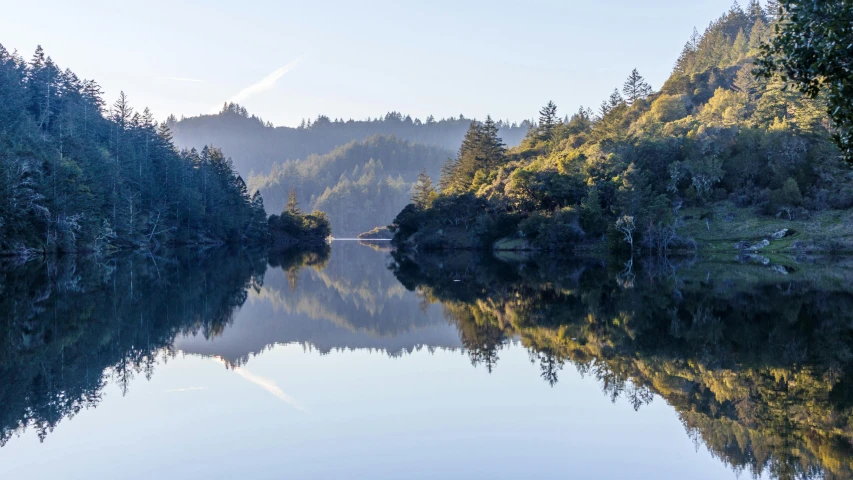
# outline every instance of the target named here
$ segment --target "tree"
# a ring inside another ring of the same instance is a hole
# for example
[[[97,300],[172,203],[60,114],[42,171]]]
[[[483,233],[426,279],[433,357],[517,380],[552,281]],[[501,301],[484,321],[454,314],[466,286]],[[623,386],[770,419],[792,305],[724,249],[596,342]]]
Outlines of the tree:
[[[288,195],[288,199],[285,210],[292,215],[300,215],[301,213],[297,199],[296,193],[294,188],[290,188]]]
[[[431,177],[427,174],[426,169],[423,169],[419,175],[418,179],[413,188],[412,203],[414,203],[417,208],[422,210],[428,207],[433,197],[436,193]]]
[[[499,131],[498,127],[489,115],[481,127],[481,147],[484,158],[486,159],[484,168],[494,168],[503,163],[506,152],[506,147],[502,139],[498,135]]]
[[[749,18],[753,23],[760,19],[763,20],[766,18],[765,12],[759,1],[760,0],[750,0],[746,12],[749,16]]]
[[[615,89],[611,94],[607,100],[603,101],[599,109],[600,118],[604,118],[608,114],[615,108],[625,103],[625,102],[618,90],[619,89]]]
[[[746,94],[748,99],[753,99],[758,88],[758,82],[752,72],[752,64],[748,64],[739,69],[733,85],[735,89],[744,94]]]
[[[622,91],[629,105],[631,105],[637,101],[648,97],[652,92],[652,88],[639,73],[635,67],[625,82]]]
[[[760,75],[769,79],[777,75],[808,96],[814,98],[822,92],[826,94],[828,112],[836,127],[834,138],[846,160],[853,162],[853,77],[850,73],[853,66],[853,3],[846,0],[780,0],[780,17],[777,24],[778,34],[762,47],[762,54],[758,61]]]
[[[743,29],[740,29],[732,45],[730,53],[729,62],[731,64],[735,64],[746,56],[748,52],[748,41]]]
[[[553,101],[549,101],[547,105],[542,108],[539,112],[539,124],[537,132],[539,138],[546,141],[551,139],[554,127],[558,124],[557,115],[557,107]]]
[[[629,245],[633,253],[634,240],[633,236],[636,228],[634,217],[627,215],[622,215],[616,220],[615,226],[618,231],[623,234],[624,241],[629,244]]]

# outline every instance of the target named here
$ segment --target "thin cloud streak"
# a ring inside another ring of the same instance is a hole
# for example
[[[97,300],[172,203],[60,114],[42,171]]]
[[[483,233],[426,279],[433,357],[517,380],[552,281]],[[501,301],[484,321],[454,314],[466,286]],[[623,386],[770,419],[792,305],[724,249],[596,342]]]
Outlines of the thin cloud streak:
[[[298,410],[308,413],[306,409],[299,404],[297,400],[287,394],[271,380],[258,376],[240,367],[233,367],[232,371],[251,383],[255,384],[282,401]],[[226,364],[222,359],[217,357],[216,359],[219,363]]]
[[[245,88],[226,101],[226,103],[238,103],[256,94],[271,89],[285,75],[297,67],[303,60],[302,55],[283,66],[277,69],[259,81]],[[211,110],[211,115],[220,112],[221,105],[218,105]]]
[[[205,81],[204,80],[192,78],[179,77],[159,76],[155,79],[183,82],[201,83]]]

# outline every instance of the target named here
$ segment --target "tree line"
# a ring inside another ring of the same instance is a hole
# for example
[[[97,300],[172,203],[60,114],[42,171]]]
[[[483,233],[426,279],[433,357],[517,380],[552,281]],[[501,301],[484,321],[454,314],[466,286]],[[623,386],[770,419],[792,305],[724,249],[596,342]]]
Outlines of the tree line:
[[[71,70],[60,68],[39,46],[29,62],[0,46],[0,219],[0,252],[46,251],[51,252],[74,252],[170,243],[225,242],[253,242],[262,236],[266,219],[260,195],[250,195],[242,178],[236,172],[232,162],[217,147],[177,151],[167,124],[158,124],[147,108],[137,112],[123,91],[112,105],[107,105],[96,81],[79,79]]]
[[[234,159],[237,170],[245,176],[267,174],[277,165],[300,159],[304,160],[313,155],[323,155],[354,141],[363,141],[376,135],[391,136],[415,143],[453,150],[458,147],[471,120],[463,116],[438,119],[430,116],[423,120],[396,112],[389,112],[382,116],[360,120],[331,118],[323,114],[312,120],[305,120],[297,127],[277,127],[247,112],[244,106],[226,103],[219,114],[182,118],[170,117],[167,122],[174,134],[175,142],[179,147],[189,148],[214,143],[230,153]],[[530,120],[516,123],[505,120],[496,123],[507,143],[515,146],[524,137],[530,126]]]

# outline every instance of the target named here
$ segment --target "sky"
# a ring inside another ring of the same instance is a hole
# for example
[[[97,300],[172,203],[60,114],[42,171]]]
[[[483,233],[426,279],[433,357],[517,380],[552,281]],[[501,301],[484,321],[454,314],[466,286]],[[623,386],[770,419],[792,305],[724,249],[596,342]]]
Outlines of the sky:
[[[96,0],[0,0],[4,14],[0,17],[0,44],[29,58],[39,43],[60,67],[72,69],[79,77],[98,81],[110,104],[123,89],[137,108],[148,106],[158,119],[213,113],[226,101],[236,101],[253,113],[276,125],[297,126],[303,118],[329,117],[364,119],[396,110],[417,118],[458,116],[520,120],[535,117],[542,105],[553,99],[561,115],[576,111],[581,105],[595,107],[637,67],[655,89],[660,89],[695,25],[700,31],[730,8],[733,0],[612,0],[578,1],[437,0],[423,1],[337,0],[313,1],[261,0],[221,1],[149,0],[143,3]]]

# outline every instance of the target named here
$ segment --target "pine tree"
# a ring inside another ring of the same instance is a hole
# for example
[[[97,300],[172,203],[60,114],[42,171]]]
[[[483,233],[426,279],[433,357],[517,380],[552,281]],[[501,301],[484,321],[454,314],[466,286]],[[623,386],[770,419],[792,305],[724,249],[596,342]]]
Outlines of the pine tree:
[[[762,18],[758,18],[753,25],[750,31],[748,46],[747,50],[749,55],[757,55],[760,51],[761,45],[769,39],[769,30],[766,23]]]
[[[411,198],[412,202],[417,208],[422,210],[428,207],[432,196],[436,194],[431,177],[426,173],[426,169],[423,169],[421,173],[419,174],[418,179],[413,188],[413,193]]]
[[[636,68],[635,68],[624,84],[623,89],[623,93],[628,104],[631,105],[637,101],[647,98],[652,92],[651,86],[647,83],[645,81]]]
[[[613,92],[608,99],[608,103],[611,109],[615,108],[625,103],[625,101],[619,92],[616,88]]]
[[[537,134],[540,139],[546,141],[551,139],[554,127],[558,124],[557,115],[557,107],[553,101],[549,101],[547,105],[540,110],[539,124]]]
[[[480,138],[481,144],[481,148],[484,160],[482,167],[489,169],[493,168],[503,163],[506,152],[506,147],[499,135],[499,130],[496,124],[489,115],[486,120],[482,125]]]
[[[760,3],[759,0],[751,0],[747,8],[747,14],[751,22],[755,23],[758,19],[766,20],[766,16],[765,12]]]
[[[729,63],[734,64],[746,57],[749,49],[748,45],[748,41],[744,33],[743,29],[740,29],[734,41],[730,52]]]
[[[290,188],[288,195],[288,200],[286,204],[286,210],[289,214],[294,215],[301,215],[301,213],[297,199],[296,193],[294,188]]]
[[[779,0],[767,0],[766,4],[765,13],[769,20],[775,20],[779,18],[781,7]]]
[[[603,101],[599,108],[599,118],[602,119],[614,109],[619,106],[625,103],[624,100],[618,90],[619,89],[615,89],[611,94],[607,100]]]

